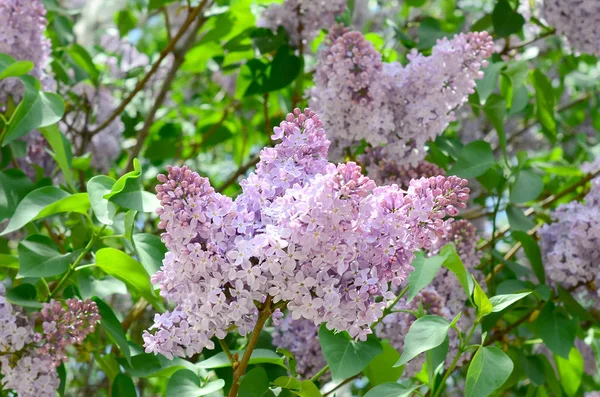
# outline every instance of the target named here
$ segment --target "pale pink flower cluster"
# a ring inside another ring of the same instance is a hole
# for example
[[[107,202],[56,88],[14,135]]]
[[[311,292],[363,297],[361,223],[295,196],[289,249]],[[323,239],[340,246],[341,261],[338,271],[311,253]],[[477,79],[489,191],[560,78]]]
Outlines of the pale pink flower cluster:
[[[323,120],[333,142],[334,158],[343,158],[345,151],[364,140],[373,147],[384,146],[384,154],[400,166],[415,165],[426,156],[425,143],[441,134],[454,119],[454,110],[466,102],[469,94],[474,93],[475,81],[483,77],[482,69],[488,64],[486,60],[493,52],[492,37],[486,32],[473,32],[439,40],[433,48],[431,56],[425,56],[414,50],[407,56],[409,63],[405,66],[398,63],[383,63],[375,48],[358,32],[351,32],[337,26],[329,34],[319,55],[319,62],[315,76],[315,85],[310,92],[309,104],[323,116]]]
[[[296,46],[302,41],[305,45],[310,43],[319,33],[323,29],[327,29],[335,24],[335,17],[342,14],[346,6],[346,0],[286,0],[281,4],[271,4],[262,14],[257,25],[261,27],[271,28],[275,32],[281,26],[285,29],[289,36],[292,44]]]
[[[275,147],[262,150],[257,170],[241,183],[243,193],[234,200],[215,192],[207,180],[186,168],[169,168],[169,176],[159,176],[158,197],[162,202],[160,227],[164,228],[163,240],[169,249],[161,269],[151,280],[160,286],[162,296],[177,304],[175,310],[155,317],[154,333],[144,333],[146,351],[167,355],[192,355],[212,346],[211,337],[224,338],[228,331],[235,329],[243,336],[250,332],[256,320],[256,302],[263,302],[269,297],[274,303],[287,306],[293,319],[305,318],[317,325],[325,322],[330,329],[349,332],[352,337],[364,340],[371,331],[370,326],[380,317],[387,302],[396,296],[388,287],[397,288],[412,270],[410,264],[417,249],[431,249],[435,241],[449,230],[452,218],[468,199],[467,181],[459,178],[438,176],[413,180],[405,192],[395,185],[377,187],[373,181],[362,175],[360,167],[353,163],[335,165],[327,162],[328,141],[320,119],[313,111],[296,109],[274,132],[273,139],[281,141]]]
[[[543,15],[547,22],[556,29],[558,33],[564,35],[572,46],[578,51],[591,54],[600,55],[600,3],[596,0],[544,0],[543,5]]]
[[[62,362],[66,360],[66,347],[81,344],[84,338],[93,330],[100,318],[96,304],[90,301],[81,301],[74,299],[67,300],[66,310],[61,303],[53,300],[49,303],[44,303],[40,313],[31,318],[7,301],[5,297],[5,286],[0,283],[0,369],[2,390],[12,390],[21,397],[51,397],[56,396],[56,391],[60,383],[56,368]],[[34,328],[36,318],[42,322],[42,333],[37,333]]]

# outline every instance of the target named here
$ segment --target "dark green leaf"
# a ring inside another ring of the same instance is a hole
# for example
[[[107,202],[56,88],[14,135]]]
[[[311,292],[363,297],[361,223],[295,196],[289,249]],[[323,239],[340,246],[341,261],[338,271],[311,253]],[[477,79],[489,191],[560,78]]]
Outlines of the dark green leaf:
[[[507,0],[500,0],[495,7],[492,14],[492,20],[495,32],[500,37],[505,37],[520,32],[526,20],[520,14],[513,10],[511,6]]]
[[[10,302],[18,306],[32,308],[41,308],[42,304],[36,300],[37,293],[36,289],[33,285],[29,284],[22,284],[6,292],[6,299]]]
[[[409,289],[407,298],[408,302],[412,301],[417,294],[433,280],[439,269],[444,261],[445,258],[437,255],[435,256],[426,258],[422,252],[417,252],[415,258],[410,266],[414,266],[414,270],[409,277]]]
[[[547,347],[556,354],[567,359],[570,351],[573,347],[578,325],[577,319],[569,319],[564,313],[562,309],[556,307],[553,302],[547,302],[540,313],[535,323],[535,329],[538,336],[542,338]]]
[[[19,243],[18,251],[19,255],[19,270],[18,277],[52,277],[64,273],[69,267],[72,255],[71,253],[61,254],[57,246],[49,237],[41,235],[31,235]]]
[[[543,191],[544,185],[542,178],[538,175],[528,170],[521,170],[517,175],[514,185],[511,187],[510,198],[511,202],[518,204],[535,200],[541,193]]]
[[[72,44],[70,48],[67,51],[67,52],[75,64],[85,72],[93,82],[97,82],[99,76],[99,72],[94,63],[91,57],[84,47],[77,44]]]
[[[457,160],[453,167],[448,172],[449,175],[455,175],[464,178],[474,178],[483,174],[494,165],[495,161],[491,147],[489,143],[479,140],[470,143],[461,149]]]
[[[274,393],[269,388],[269,380],[264,369],[260,367],[256,367],[245,374],[241,380],[238,393],[238,397],[274,397]]]
[[[537,117],[543,128],[544,133],[554,142],[557,133],[556,129],[555,110],[554,112],[555,102],[554,91],[551,83],[547,76],[537,68],[532,75],[533,84],[536,90],[536,105]]]
[[[535,227],[535,223],[524,214],[522,210],[517,207],[513,205],[507,205],[506,212],[511,229],[515,231],[526,231],[530,230]]]
[[[385,383],[374,387],[367,392],[363,397],[410,397],[415,389],[419,387],[418,385],[410,387],[406,386],[396,383]]]
[[[281,356],[270,350],[264,349],[255,349],[252,354],[248,364],[274,364],[285,368],[284,357]],[[221,352],[211,357],[196,364],[197,368],[212,369],[231,367],[231,362],[225,353]],[[232,351],[232,355],[237,353],[240,357],[244,355],[244,351]]]
[[[149,274],[154,274],[160,269],[167,250],[164,244],[158,236],[144,233],[133,234],[133,241],[140,261],[148,273]]]
[[[34,185],[28,177],[19,170],[15,169],[10,169],[0,172],[0,221],[12,216],[16,209],[19,202],[33,189]]]
[[[322,325],[319,331],[319,340],[324,355],[327,362],[330,367],[334,380],[341,381],[359,373],[368,366],[371,361],[383,351],[380,343],[374,338],[370,336],[365,342],[359,342],[352,340],[346,332],[335,333],[327,329],[325,325]]]
[[[64,178],[68,185],[72,187],[74,185],[72,168],[72,157],[71,144],[67,138],[61,133],[56,125],[51,125],[51,126],[40,128],[40,131],[48,142],[54,153],[54,157],[62,172]]]
[[[403,367],[393,367],[395,363],[399,360],[400,356],[396,349],[391,346],[388,341],[383,341],[382,344],[383,352],[374,358],[363,372],[365,376],[369,379],[369,384],[375,386],[389,382],[395,382],[399,379],[403,372]]]
[[[532,268],[539,282],[543,284],[545,283],[545,272],[541,257],[541,252],[537,240],[525,232],[521,231],[511,231],[511,236],[521,243]]]
[[[511,359],[501,350],[492,346],[480,347],[469,366],[465,388],[465,397],[486,397],[502,386],[509,377],[513,370],[514,365]]]
[[[112,386],[112,395],[122,397],[136,397],[137,393],[132,379],[128,376],[119,372],[114,379]]]
[[[92,300],[97,304],[99,313],[101,317],[100,324],[105,330],[116,342],[122,354],[126,357],[127,361],[131,364],[131,355],[129,346],[126,335],[121,324],[110,307],[98,297],[93,297]]]
[[[505,99],[500,96],[496,94],[492,94],[487,100],[483,108],[483,111],[494,127],[499,137],[499,142],[505,156],[506,156],[506,137],[504,127],[504,121],[506,114],[506,103]]]

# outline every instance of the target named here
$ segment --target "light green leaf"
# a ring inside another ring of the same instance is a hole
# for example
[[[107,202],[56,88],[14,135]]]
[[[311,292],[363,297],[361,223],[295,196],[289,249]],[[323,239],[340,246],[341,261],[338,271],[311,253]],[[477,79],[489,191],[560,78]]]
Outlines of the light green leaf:
[[[494,296],[489,299],[493,307],[492,312],[499,312],[516,302],[532,293],[530,292],[523,293],[511,294],[502,295],[498,295]]]
[[[479,140],[470,143],[461,149],[456,162],[452,168],[448,172],[449,175],[455,175],[464,178],[474,178],[483,174],[494,165],[495,161],[491,147],[489,143]]]
[[[154,274],[159,271],[162,265],[162,261],[164,258],[167,251],[166,247],[159,237],[154,235],[143,233],[138,233],[133,235],[133,241],[141,263],[149,274]]]
[[[415,357],[424,352],[434,348],[442,344],[447,337],[450,326],[450,322],[440,316],[427,315],[416,320],[411,326],[405,339],[404,350],[399,360],[394,366],[397,367],[406,363]]]
[[[140,263],[122,251],[112,248],[103,248],[96,252],[96,266],[108,274],[113,276],[129,285],[137,294],[145,298],[148,302],[152,303],[154,307],[160,310],[162,306],[160,299],[156,296],[153,290],[148,273]]]
[[[416,390],[419,386],[414,386],[410,387],[406,386],[396,383],[384,383],[373,388],[368,391],[363,397],[410,397],[415,389]]]
[[[440,250],[439,256],[444,258],[444,261],[442,265],[452,272],[458,279],[465,292],[466,297],[470,297],[473,289],[473,280],[464,265],[453,244],[448,244]]]
[[[19,271],[18,278],[31,277],[52,277],[64,273],[69,267],[71,261],[72,253],[61,254],[56,245],[49,237],[41,235],[31,235],[19,243],[18,251],[19,255]]]
[[[425,258],[423,252],[417,252],[415,258],[411,264],[414,268],[414,270],[409,277],[409,288],[407,300],[411,302],[417,294],[433,280],[438,271],[445,259],[438,255]]]
[[[473,298],[474,302],[478,309],[478,316],[483,317],[491,313],[493,310],[492,304],[487,296],[477,281],[473,276],[474,285],[474,289]]]
[[[87,184],[87,189],[92,209],[97,219],[102,223],[106,225],[112,225],[114,217],[118,208],[114,204],[103,197],[112,191],[111,190],[116,181],[108,176],[98,175],[90,179]]]
[[[532,75],[533,84],[536,90],[536,105],[537,117],[540,123],[543,127],[543,132],[553,141],[555,140],[557,132],[556,127],[555,110],[554,112],[555,102],[554,91],[551,83],[547,76],[537,68]]]
[[[559,375],[560,382],[566,394],[570,397],[576,396],[581,384],[584,371],[584,361],[580,352],[573,347],[568,354],[568,360],[559,356],[555,356],[555,359]]]
[[[330,367],[334,380],[341,381],[359,373],[368,366],[371,361],[383,351],[381,345],[376,339],[371,336],[364,342],[357,342],[351,339],[346,332],[335,333],[327,329],[326,325],[322,325],[319,331],[319,341],[324,355],[327,362]]]
[[[225,381],[221,379],[207,383],[203,385],[201,380],[196,373],[188,369],[180,369],[171,376],[167,384],[166,397],[179,397],[186,396],[193,397],[204,396],[221,390],[225,385]]]
[[[469,366],[465,388],[465,397],[487,397],[504,384],[512,372],[514,367],[512,360],[503,352],[498,348],[491,346],[479,348]]]
[[[143,190],[141,182],[141,167],[138,160],[134,158],[134,170],[126,174],[117,180],[113,186],[110,193],[106,194],[104,198],[123,208],[131,209],[142,212],[154,212],[160,205],[157,198],[152,194]]]
[[[506,114],[506,100],[497,94],[492,94],[487,100],[483,108],[485,114],[494,127],[498,135],[500,144],[504,155],[506,156],[506,139],[504,125],[504,121]]]
[[[16,169],[10,169],[0,172],[0,220],[3,220],[12,216],[21,200],[34,188],[34,186],[30,179],[22,172]]]
[[[281,356],[270,350],[264,349],[255,349],[252,354],[248,364],[273,364],[285,368],[284,357]],[[231,362],[225,353],[221,352],[211,357],[196,364],[196,367],[206,369],[214,369],[231,367]],[[241,351],[231,351],[232,355],[237,353],[241,358],[245,351]]]
[[[89,200],[87,194],[81,193],[72,195],[56,187],[50,186],[46,186],[35,190],[27,195],[19,204],[14,214],[6,228],[0,235],[4,235],[19,229],[31,221],[63,212],[69,212],[86,213],[90,206]]]
[[[10,255],[4,254],[0,254],[0,268],[4,268],[17,269],[19,268],[19,260],[17,257]]]
[[[31,76],[26,75],[19,77],[25,88],[24,95],[9,123],[2,145],[4,146],[13,141],[24,136],[29,132],[35,129],[48,126],[57,123],[63,116],[65,109],[64,103],[61,97],[57,94],[39,91],[39,82]]]
[[[56,125],[51,125],[46,127],[40,128],[40,131],[48,142],[54,154],[54,158],[61,170],[65,181],[69,187],[74,187],[72,159],[72,151],[71,144],[67,138],[61,133]]]
[[[9,77],[17,77],[25,75],[31,71],[34,67],[34,63],[30,61],[15,61],[11,64],[5,67],[4,68],[0,66],[0,80],[5,79]]]
[[[369,379],[369,384],[373,386],[389,382],[395,382],[399,379],[403,372],[403,367],[393,367],[395,363],[399,360],[400,355],[396,349],[392,347],[388,341],[382,341],[383,352],[374,358],[363,372],[365,376]]]

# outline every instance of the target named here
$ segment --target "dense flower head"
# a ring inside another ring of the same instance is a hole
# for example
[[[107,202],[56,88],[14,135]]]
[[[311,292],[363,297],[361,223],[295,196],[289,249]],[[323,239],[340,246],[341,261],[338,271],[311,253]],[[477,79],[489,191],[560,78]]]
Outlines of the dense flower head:
[[[204,347],[212,348],[211,337],[224,338],[228,331],[236,328],[243,336],[251,330],[256,320],[257,304],[268,299],[275,304],[287,306],[293,319],[303,318],[339,331],[348,331],[352,337],[364,340],[370,332],[370,327],[381,315],[387,301],[395,296],[388,288],[402,283],[412,269],[410,265],[416,250],[429,248],[450,229],[452,219],[468,198],[467,180],[440,176],[413,180],[405,193],[396,185],[378,187],[371,179],[362,175],[360,167],[352,162],[336,165],[326,161],[329,143],[319,117],[308,108],[303,112],[296,108],[274,131],[273,139],[280,141],[275,147],[263,149],[255,172],[241,182],[242,192],[235,200],[215,192],[208,181],[186,167],[169,167],[167,176],[159,175],[158,197],[162,205],[158,212],[165,232],[162,237],[169,251],[159,272],[152,277],[153,283],[160,285],[162,295],[177,305],[174,311],[155,316],[154,333],[145,333],[146,350],[170,356],[199,353]]]
[[[322,351],[318,336],[319,327],[314,324],[314,322],[306,319],[299,319],[295,320],[288,316],[275,325],[273,336],[273,342],[274,346],[288,350],[293,354],[296,360],[296,372],[303,378],[307,379],[313,376],[327,364]],[[330,380],[331,376],[328,371],[320,380],[325,381]]]
[[[44,69],[48,64],[51,51],[51,41],[45,37],[44,33],[47,25],[46,12],[41,0],[0,0],[0,53],[5,53],[19,60],[28,60],[34,62],[34,69],[29,73],[41,81],[43,90],[51,90],[54,81],[44,73]],[[16,79],[9,78],[0,81],[0,105],[5,103],[10,93],[13,97],[14,102],[19,102],[23,92],[21,82]]]
[[[425,56],[414,50],[408,55],[409,65],[403,66],[398,63],[383,63],[372,44],[366,40],[362,34],[337,28],[326,38],[326,46],[320,51],[314,86],[311,90],[309,104],[321,114],[336,150],[334,156],[341,158],[345,149],[364,140],[373,147],[384,146],[382,154],[402,166],[415,165],[425,157],[425,142],[441,134],[454,118],[453,110],[465,103],[475,87],[475,80],[484,77],[481,71],[487,64],[486,58],[492,55],[493,45],[491,37],[487,32],[473,32],[439,40],[433,48],[431,56]]]
[[[56,368],[66,357],[66,348],[71,345],[81,344],[83,340],[94,328],[100,318],[96,304],[90,300],[82,301],[75,299],[66,300],[67,308],[63,307],[62,303],[52,300],[48,303],[43,303],[41,311],[32,317],[30,317],[6,300],[4,284],[0,284],[0,365],[2,388],[6,390],[13,390],[21,397],[51,397],[56,395],[56,390],[59,386],[60,382]],[[42,322],[42,333],[35,332],[34,325],[37,318]]]
[[[445,170],[432,163],[425,161],[421,161],[415,166],[410,165],[406,166],[399,166],[396,161],[384,155],[384,149],[381,147],[367,147],[364,153],[358,157],[358,161],[367,171],[369,176],[379,184],[389,184],[394,183],[403,188],[407,188],[412,179],[418,179],[422,177],[430,177],[440,175],[445,175]]]
[[[263,12],[258,22],[258,26],[269,28],[275,31],[281,26],[284,27],[290,38],[291,43],[297,46],[301,41],[306,45],[317,36],[322,29],[326,29],[334,25],[336,16],[341,15],[345,8],[346,4],[346,0],[286,0],[281,4],[272,4]]]
[[[558,32],[566,37],[573,48],[580,52],[600,55],[600,2],[593,0],[544,0],[543,7],[543,15],[549,25],[553,26]]]
[[[575,288],[594,281],[597,277],[597,260],[600,256],[600,229],[598,225],[600,218],[600,180],[595,179],[592,184],[592,188],[585,198],[585,203],[571,202],[560,206],[551,214],[555,222],[543,226],[538,232],[547,280],[552,285],[561,285],[565,288]]]
[[[103,86],[97,88],[84,83],[80,83],[71,88],[74,94],[78,95],[84,109],[89,109],[89,115],[84,111],[76,110],[67,114],[60,125],[62,130],[72,141],[76,149],[85,148],[85,152],[91,152],[91,162],[92,166],[106,173],[121,152],[123,137],[124,125],[118,116],[107,127],[95,134],[90,133],[111,116],[117,105],[110,89]]]

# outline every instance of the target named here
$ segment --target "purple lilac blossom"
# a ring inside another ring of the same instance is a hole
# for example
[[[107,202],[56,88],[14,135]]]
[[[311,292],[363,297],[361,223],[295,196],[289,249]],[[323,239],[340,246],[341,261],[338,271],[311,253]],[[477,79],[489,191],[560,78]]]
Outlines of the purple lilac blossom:
[[[313,376],[327,364],[322,351],[318,336],[319,328],[314,322],[306,319],[293,319],[289,315],[275,325],[273,336],[273,342],[274,346],[289,350],[294,356],[296,360],[296,372],[303,378],[307,379]],[[326,382],[331,379],[331,374],[328,372],[319,379]]]
[[[414,50],[408,55],[409,65],[403,66],[398,63],[383,63],[375,48],[359,32],[349,32],[339,27],[332,30],[326,39],[324,48],[320,51],[314,86],[310,92],[309,104],[321,114],[333,142],[333,158],[343,158],[345,150],[364,140],[373,147],[384,146],[383,155],[395,161],[400,166],[415,165],[425,157],[425,142],[441,134],[454,118],[454,110],[466,102],[475,87],[475,80],[483,77],[482,69],[487,65],[486,59],[493,53],[493,42],[488,32],[473,32],[439,40],[427,57]]]
[[[598,22],[600,22],[600,3],[596,0],[544,0],[543,7],[543,15],[549,25],[554,27],[558,33],[566,37],[575,50],[585,53],[600,55],[600,27]]]
[[[398,185],[402,188],[407,188],[412,179],[418,179],[422,177],[430,177],[440,175],[445,175],[445,170],[432,163],[425,161],[421,161],[415,166],[410,165],[402,167],[394,160],[384,155],[383,147],[367,147],[364,153],[358,157],[358,161],[365,169],[368,173],[369,177],[379,184],[390,184],[394,183]]]
[[[304,44],[310,43],[319,33],[323,29],[327,29],[335,24],[335,17],[342,14],[346,5],[346,0],[287,0],[282,4],[273,4],[263,11],[257,25],[261,27],[269,28],[276,32],[279,26],[283,26],[290,38],[291,44],[298,46],[301,40]]]
[[[55,397],[60,382],[56,368],[66,358],[65,354],[67,346],[81,343],[88,333],[92,331],[99,320],[98,310],[95,303],[88,300],[84,302],[74,299],[67,300],[67,309],[63,308],[60,302],[53,301],[43,304],[41,312],[31,318],[6,300],[6,293],[4,285],[0,283],[0,372],[2,376],[0,390],[12,390],[22,397]],[[42,319],[42,333],[37,333],[34,328],[36,318]]]
[[[61,130],[73,143],[75,150],[79,152],[91,152],[91,163],[94,168],[104,172],[108,171],[121,152],[123,137],[124,125],[118,116],[105,128],[91,137],[89,131],[94,129],[101,124],[112,114],[117,105],[110,90],[103,86],[97,88],[84,83],[79,83],[73,87],[72,91],[86,104],[83,108],[89,108],[90,114],[86,115],[83,111],[75,111],[68,113],[60,124]]]
[[[600,256],[600,229],[597,224],[600,219],[600,180],[596,179],[592,181],[592,188],[585,198],[585,203],[571,202],[560,206],[551,214],[555,222],[543,226],[538,232],[540,239],[540,246],[545,267],[546,277],[550,285],[560,285],[567,289],[576,288],[594,281],[597,277],[597,260]]]
[[[363,340],[371,333],[370,326],[380,317],[387,302],[396,296],[388,287],[398,288],[412,270],[410,264],[417,249],[430,249],[436,240],[450,229],[452,219],[468,198],[467,181],[456,177],[423,178],[412,181],[406,193],[396,185],[377,187],[353,162],[337,165],[327,162],[328,142],[320,118],[308,108],[303,112],[296,108],[274,131],[272,139],[280,141],[275,147],[262,150],[256,171],[241,182],[242,192],[235,200],[215,192],[208,180],[186,168],[169,167],[167,176],[159,175],[158,197],[162,204],[158,211],[161,221],[159,226],[167,231],[161,236],[168,249],[162,268],[151,279],[160,286],[162,296],[177,304],[174,311],[156,315],[153,333],[144,333],[146,351],[172,356],[192,355],[214,346],[211,337],[224,338],[229,330],[236,328],[241,335],[249,334],[256,320],[257,309],[253,301],[263,302],[269,295],[274,303],[286,303],[293,319],[306,318],[317,325],[326,322],[329,329],[348,331],[351,337]]]

